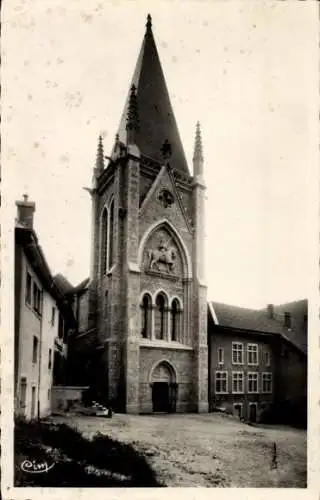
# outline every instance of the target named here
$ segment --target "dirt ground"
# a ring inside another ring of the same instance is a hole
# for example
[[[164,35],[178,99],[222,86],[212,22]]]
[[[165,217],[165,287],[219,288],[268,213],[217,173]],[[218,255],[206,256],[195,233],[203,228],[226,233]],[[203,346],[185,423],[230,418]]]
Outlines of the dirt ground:
[[[155,472],[160,482],[166,486],[179,487],[307,487],[307,431],[287,427],[265,426],[249,426],[229,416],[214,413],[202,415],[160,415],[140,416],[115,414],[111,420],[101,417],[75,417],[63,418],[63,421],[77,428],[87,437],[92,437],[97,431],[123,442],[132,444],[137,451],[142,452]],[[273,465],[274,442],[277,450],[276,469]]]

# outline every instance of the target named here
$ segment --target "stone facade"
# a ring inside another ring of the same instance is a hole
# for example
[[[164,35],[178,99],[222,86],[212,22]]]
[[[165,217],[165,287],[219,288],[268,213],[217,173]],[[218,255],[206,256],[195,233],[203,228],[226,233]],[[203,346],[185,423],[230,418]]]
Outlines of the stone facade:
[[[174,411],[207,411],[207,321],[206,288],[199,278],[198,266],[194,259],[202,246],[197,240],[201,237],[186,217],[180,197],[169,168],[165,164],[161,167],[143,203],[139,205],[139,189],[141,177],[140,166],[143,162],[136,147],[128,144],[126,157],[115,164],[113,178],[101,192],[98,187],[93,195],[93,206],[95,211],[94,230],[95,237],[93,267],[94,274],[90,284],[92,297],[89,317],[95,318],[96,335],[104,350],[104,363],[108,374],[105,398],[124,411],[136,413],[153,411],[152,393],[153,389],[152,371],[158,363],[166,364],[172,376],[167,385],[176,384]],[[109,209],[111,202],[114,207],[114,216],[107,215],[109,239],[103,238],[105,219],[103,212]],[[188,187],[190,199],[199,197],[197,184]],[[143,300],[146,295],[150,301],[148,312],[143,311]],[[148,318],[148,332],[143,334],[144,313]],[[104,262],[112,250],[112,258],[109,269]],[[174,320],[172,309],[175,300],[177,310]],[[98,178],[97,184],[107,175],[103,171]],[[194,219],[201,219],[202,213],[196,213]],[[159,296],[163,302],[163,308],[159,301]],[[167,195],[170,200],[162,200]],[[107,244],[107,252],[102,248]]]
[[[111,402],[119,410],[131,413],[159,411],[208,411],[207,312],[206,287],[203,280],[204,214],[204,198],[205,188],[202,177],[202,158],[194,158],[194,178],[189,174],[166,88],[151,29],[151,21],[147,20],[147,29],[138,63],[140,79],[131,88],[126,106],[125,136],[118,135],[108,165],[104,165],[102,143],[100,139],[92,189],[92,255],[88,307],[88,328],[96,338],[100,354],[99,371],[105,375],[96,388],[102,400]],[[150,98],[161,111],[161,126],[153,121],[153,115],[149,108]],[[143,153],[147,143],[148,157]],[[161,152],[157,149],[159,144],[164,144]],[[155,93],[148,96],[151,86]]]

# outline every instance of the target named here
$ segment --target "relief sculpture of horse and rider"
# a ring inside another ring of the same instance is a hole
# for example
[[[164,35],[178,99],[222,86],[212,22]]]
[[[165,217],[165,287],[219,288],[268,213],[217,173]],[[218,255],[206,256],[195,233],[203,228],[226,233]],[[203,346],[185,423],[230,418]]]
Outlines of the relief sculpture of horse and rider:
[[[168,242],[161,240],[157,248],[149,251],[148,253],[149,259],[148,270],[154,270],[161,271],[165,266],[165,270],[169,273],[174,273],[174,265],[176,257],[176,253],[174,248],[170,246]]]
[[[151,237],[146,247],[144,254],[144,270],[164,274],[174,277],[180,276],[181,272],[181,260],[180,253],[177,246],[167,231],[161,230]]]

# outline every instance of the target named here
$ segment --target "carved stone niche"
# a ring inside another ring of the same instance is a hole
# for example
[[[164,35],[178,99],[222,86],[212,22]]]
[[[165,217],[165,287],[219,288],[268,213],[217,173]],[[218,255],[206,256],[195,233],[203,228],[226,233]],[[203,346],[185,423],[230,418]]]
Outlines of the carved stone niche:
[[[179,248],[174,239],[165,228],[160,228],[158,231],[154,232],[146,243],[143,255],[143,267],[146,272],[160,274],[175,278],[180,278],[183,273],[183,264]]]

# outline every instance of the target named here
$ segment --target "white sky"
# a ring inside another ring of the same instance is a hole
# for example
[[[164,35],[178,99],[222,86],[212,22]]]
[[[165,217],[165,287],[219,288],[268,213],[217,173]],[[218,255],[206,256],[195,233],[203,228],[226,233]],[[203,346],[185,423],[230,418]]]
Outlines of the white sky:
[[[13,219],[15,212],[14,201],[27,192],[36,203],[35,227],[52,272],[63,272],[75,285],[89,275],[91,207],[89,195],[81,188],[90,184],[99,133],[103,132],[106,154],[110,152],[145,30],[146,14],[151,11],[155,38],[190,169],[196,121],[201,121],[205,160],[205,176],[208,189],[206,239],[208,299],[255,307],[302,298],[309,294],[313,270],[314,218],[317,214],[317,118],[318,25],[317,2],[203,2],[128,1],[110,2],[58,0],[11,1],[5,3],[3,11],[2,85],[3,101],[3,205]]]

